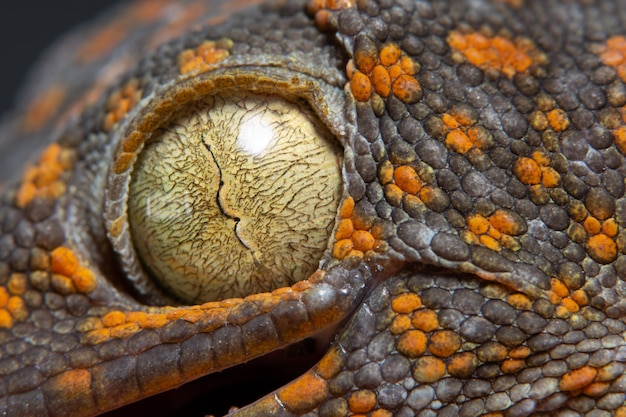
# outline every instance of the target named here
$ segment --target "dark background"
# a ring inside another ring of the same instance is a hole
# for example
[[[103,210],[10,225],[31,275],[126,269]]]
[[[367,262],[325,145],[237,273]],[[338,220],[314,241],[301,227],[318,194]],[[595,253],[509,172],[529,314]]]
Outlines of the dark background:
[[[24,78],[29,70],[45,49],[61,36],[79,24],[90,20],[104,10],[121,1],[117,0],[14,0],[2,2],[2,11],[0,15],[0,115],[11,107],[18,89],[24,82]]]

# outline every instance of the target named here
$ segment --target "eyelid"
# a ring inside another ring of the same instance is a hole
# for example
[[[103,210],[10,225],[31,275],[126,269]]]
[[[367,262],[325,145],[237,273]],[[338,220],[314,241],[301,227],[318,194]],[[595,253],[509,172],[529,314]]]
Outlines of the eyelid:
[[[107,177],[107,193],[105,203],[105,225],[108,238],[118,258],[128,280],[135,289],[140,300],[153,304],[176,304],[177,300],[170,296],[151,280],[139,261],[139,257],[132,242],[132,236],[127,217],[128,193],[131,177],[137,157],[142,151],[147,142],[153,139],[154,134],[169,123],[178,110],[198,101],[203,97],[217,93],[223,94],[249,92],[253,94],[275,94],[290,100],[302,100],[310,106],[320,120],[341,143],[343,136],[336,133],[342,132],[342,117],[339,113],[343,107],[341,90],[312,77],[281,68],[247,68],[241,71],[215,70],[184,81],[159,94],[159,100],[145,98],[138,116],[124,124],[121,134],[122,139],[117,143]]]

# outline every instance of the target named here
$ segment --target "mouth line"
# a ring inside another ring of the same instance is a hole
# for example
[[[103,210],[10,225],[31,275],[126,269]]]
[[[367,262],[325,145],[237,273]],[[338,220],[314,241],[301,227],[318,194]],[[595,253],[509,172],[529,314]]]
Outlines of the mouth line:
[[[108,417],[135,417],[139,415],[149,415],[153,417],[164,417],[174,415],[181,415],[187,417],[203,417],[208,415],[221,416],[226,415],[232,407],[243,407],[254,402],[300,376],[319,361],[328,348],[329,342],[308,338],[280,350],[275,351],[246,363],[203,377],[177,388],[144,399],[102,415]]]

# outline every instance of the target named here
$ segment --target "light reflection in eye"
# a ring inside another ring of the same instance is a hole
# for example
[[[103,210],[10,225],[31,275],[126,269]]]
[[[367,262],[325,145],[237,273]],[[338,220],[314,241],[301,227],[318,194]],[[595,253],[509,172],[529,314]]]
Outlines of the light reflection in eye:
[[[268,148],[270,142],[274,136],[274,130],[272,127],[273,120],[263,121],[263,114],[256,114],[242,123],[237,140],[237,147],[241,150],[248,153],[253,156],[259,155]]]

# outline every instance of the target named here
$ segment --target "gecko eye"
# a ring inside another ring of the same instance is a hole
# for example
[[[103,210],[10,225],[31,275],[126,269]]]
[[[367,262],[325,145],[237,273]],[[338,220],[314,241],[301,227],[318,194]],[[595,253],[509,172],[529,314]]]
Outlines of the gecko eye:
[[[341,153],[332,135],[305,103],[269,95],[232,93],[227,95],[212,95],[186,108],[184,114],[173,117],[168,125],[156,132],[139,155],[131,175],[128,203],[128,219],[134,246],[144,267],[161,286],[183,302],[198,303],[272,290],[305,279],[316,270],[326,248],[333,227],[341,192]]]

